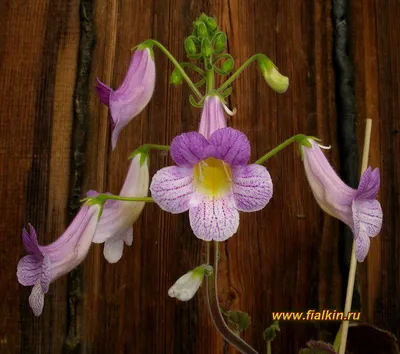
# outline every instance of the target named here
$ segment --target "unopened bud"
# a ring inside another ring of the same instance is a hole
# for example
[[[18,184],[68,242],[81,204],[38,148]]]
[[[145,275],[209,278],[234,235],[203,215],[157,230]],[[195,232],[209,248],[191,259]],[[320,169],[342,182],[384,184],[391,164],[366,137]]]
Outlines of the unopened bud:
[[[189,55],[196,55],[196,45],[194,41],[190,37],[185,40],[185,50],[188,56]]]
[[[223,64],[221,68],[226,74],[229,74],[232,70],[234,66],[234,60],[232,58],[228,58]]]
[[[217,30],[218,26],[216,20],[214,18],[210,17],[210,19],[209,17],[206,23],[208,28],[211,33],[215,32]]]
[[[213,51],[212,48],[210,41],[206,38],[203,38],[201,45],[202,56],[207,57],[211,56]]]
[[[181,72],[176,69],[172,72],[172,73],[170,77],[170,82],[171,84],[176,86],[181,84],[183,80],[183,78],[181,74]]]
[[[197,35],[198,37],[207,38],[208,36],[208,31],[206,26],[204,22],[200,21],[196,21],[195,25],[197,30]]]
[[[272,61],[265,57],[266,58],[259,59],[259,63],[260,69],[268,85],[275,91],[279,93],[283,93],[287,91],[289,84],[289,79],[285,76],[279,73],[279,72],[275,66]]]
[[[220,32],[217,36],[215,40],[215,53],[218,54],[224,51],[226,46],[226,44],[227,38],[225,34],[226,33]]]

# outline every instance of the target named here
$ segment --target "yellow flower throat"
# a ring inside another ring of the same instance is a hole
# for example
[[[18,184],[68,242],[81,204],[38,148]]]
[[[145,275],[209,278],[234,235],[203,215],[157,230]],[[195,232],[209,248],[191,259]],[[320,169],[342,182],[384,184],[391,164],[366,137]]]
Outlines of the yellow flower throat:
[[[227,193],[230,189],[232,182],[232,175],[230,166],[221,160],[211,157],[207,159],[202,161],[194,166],[194,180],[198,191],[209,196],[222,196]]]

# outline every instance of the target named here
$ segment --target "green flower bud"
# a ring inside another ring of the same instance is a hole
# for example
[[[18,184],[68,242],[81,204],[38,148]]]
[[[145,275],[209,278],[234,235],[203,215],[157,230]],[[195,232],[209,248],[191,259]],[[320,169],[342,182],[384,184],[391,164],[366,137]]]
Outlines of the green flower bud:
[[[176,69],[172,72],[172,73],[170,77],[170,83],[175,86],[180,85],[182,83],[183,79],[181,72]]]
[[[204,13],[203,12],[197,20],[199,21],[208,22],[206,21],[210,18]]]
[[[223,64],[221,68],[226,74],[229,74],[232,70],[234,66],[234,60],[232,58],[228,58]]]
[[[226,33],[220,32],[217,36],[215,40],[215,53],[218,54],[224,51],[226,46],[227,38],[225,34]]]
[[[196,21],[195,26],[197,30],[197,35],[198,37],[207,38],[208,36],[208,31],[206,26],[204,22],[200,21]]]
[[[187,55],[196,55],[196,51],[197,53],[195,42],[190,37],[185,40],[185,44],[184,44]]]
[[[269,86],[275,91],[279,93],[283,93],[287,90],[289,85],[289,81],[288,77],[281,75],[275,66],[272,61],[265,57],[258,60],[259,66],[264,78]]]
[[[218,27],[217,23],[215,19],[211,17],[209,17],[206,23],[208,30],[212,33],[216,31]]]
[[[201,45],[201,50],[202,54],[204,57],[208,57],[212,55],[213,52],[212,47],[210,42],[207,38],[203,38]]]

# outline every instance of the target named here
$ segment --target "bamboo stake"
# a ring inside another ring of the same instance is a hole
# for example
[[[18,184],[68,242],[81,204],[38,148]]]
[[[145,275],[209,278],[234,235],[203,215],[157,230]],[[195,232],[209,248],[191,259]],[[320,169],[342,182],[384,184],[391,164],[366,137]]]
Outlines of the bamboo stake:
[[[353,240],[351,259],[348,281],[344,311],[344,315],[347,316],[351,309],[352,303],[357,263],[355,249],[355,240]],[[367,119],[366,122],[364,142],[362,161],[360,177],[368,167],[368,160],[369,154],[372,123],[372,119]],[[344,354],[345,352],[349,325],[349,321],[343,321],[342,326],[342,332],[341,337],[339,354]]]

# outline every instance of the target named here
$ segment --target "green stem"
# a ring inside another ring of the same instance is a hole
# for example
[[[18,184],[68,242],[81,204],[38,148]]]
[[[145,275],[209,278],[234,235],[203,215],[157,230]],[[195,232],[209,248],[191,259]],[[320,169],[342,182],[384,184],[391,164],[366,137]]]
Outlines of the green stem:
[[[256,54],[251,57],[234,73],[233,73],[231,77],[222,84],[217,91],[219,93],[220,93],[230,85],[249,65],[260,57],[265,55],[260,53],[258,54]]]
[[[169,145],[165,145],[149,144],[145,144],[139,147],[141,148],[138,149],[145,149],[149,150],[151,149],[167,151],[171,150]]]
[[[109,194],[100,194],[94,198],[99,198],[106,200],[110,199],[115,200],[123,201],[138,202],[154,202],[153,198],[149,197],[125,197]]]
[[[204,65],[206,70],[205,74],[206,86],[206,90],[207,94],[213,89],[214,85],[214,72],[213,68],[209,69],[208,68],[208,62],[206,61],[211,61],[211,59],[204,58]]]
[[[267,354],[271,354],[272,353],[271,342],[272,341],[267,341]]]
[[[182,67],[174,57],[162,44],[155,40],[151,39],[146,41],[142,44],[152,44],[158,47],[169,59],[173,64],[180,72],[183,78],[194,93],[200,100],[203,97],[199,90],[196,88],[194,84],[183,69]]]
[[[298,134],[288,139],[263,156],[256,161],[255,164],[261,164],[270,158],[289,145],[294,142],[303,140],[308,138],[306,135],[302,134]]]
[[[190,68],[198,73],[203,76],[205,75],[205,71],[195,65],[191,63],[185,62],[183,62],[179,65],[183,68]]]

